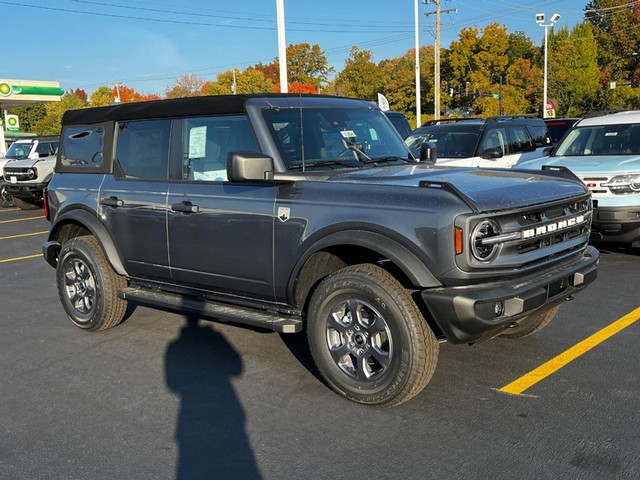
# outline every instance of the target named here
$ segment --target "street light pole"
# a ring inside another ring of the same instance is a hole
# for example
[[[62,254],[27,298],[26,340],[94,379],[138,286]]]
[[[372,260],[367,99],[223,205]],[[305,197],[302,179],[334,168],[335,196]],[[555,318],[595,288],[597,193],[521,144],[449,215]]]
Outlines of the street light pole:
[[[288,93],[288,88],[287,59],[286,54],[285,28],[284,7],[284,0],[276,0],[277,25],[279,60],[279,66],[280,88],[281,93]]]
[[[418,10],[418,5],[420,0],[415,0],[414,11],[415,43],[415,77],[416,99],[416,127],[421,127],[421,96],[420,73],[419,50],[419,33]]]
[[[547,118],[547,104],[548,92],[547,88],[548,70],[548,28],[553,26],[560,18],[560,14],[554,13],[552,16],[549,24],[545,24],[545,13],[540,13],[536,15],[536,21],[540,26],[544,28],[544,51],[543,96],[543,118]]]

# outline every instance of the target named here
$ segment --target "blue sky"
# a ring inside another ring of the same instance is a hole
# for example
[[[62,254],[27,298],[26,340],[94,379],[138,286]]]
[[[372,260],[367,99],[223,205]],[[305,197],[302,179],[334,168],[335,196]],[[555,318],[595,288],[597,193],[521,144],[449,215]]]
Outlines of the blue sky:
[[[206,80],[215,80],[216,74],[236,66],[241,70],[258,62],[269,63],[277,56],[276,0],[24,0],[0,1],[3,39],[0,79],[57,80],[64,89],[82,88],[89,94],[101,85],[125,84],[142,93],[163,93],[181,73],[197,73]],[[376,61],[400,55],[414,46],[414,0],[284,0],[287,44],[304,42],[321,45],[334,69],[341,70],[352,45],[372,52]],[[458,9],[457,14],[442,14],[442,47],[456,39],[461,28],[471,26],[482,28],[491,22],[505,24],[509,32],[523,31],[539,46],[545,31],[535,23],[535,14],[542,12],[549,18],[554,12],[562,15],[558,25],[572,27],[583,18],[583,9],[588,0],[540,0],[536,2],[517,0],[442,0],[442,9]],[[434,44],[434,16],[423,15],[435,10],[433,3],[419,4],[420,45]]]

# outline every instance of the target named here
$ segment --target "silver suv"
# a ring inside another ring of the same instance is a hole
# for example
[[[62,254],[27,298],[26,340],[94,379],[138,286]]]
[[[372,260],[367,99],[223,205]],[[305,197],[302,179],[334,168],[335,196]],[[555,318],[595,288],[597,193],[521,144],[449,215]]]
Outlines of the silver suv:
[[[7,206],[12,203],[24,210],[42,208],[42,193],[53,175],[59,140],[59,136],[43,136],[18,140],[12,144],[7,152],[6,158],[0,160],[0,167],[3,172],[3,177],[0,181],[0,188],[3,206]]]

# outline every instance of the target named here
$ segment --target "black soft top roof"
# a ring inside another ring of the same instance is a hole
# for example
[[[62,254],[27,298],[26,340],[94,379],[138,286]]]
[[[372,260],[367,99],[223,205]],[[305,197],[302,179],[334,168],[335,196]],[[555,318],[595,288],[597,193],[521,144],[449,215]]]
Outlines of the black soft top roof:
[[[129,103],[111,106],[70,110],[63,114],[62,125],[73,125],[97,123],[101,122],[140,119],[202,115],[243,113],[246,101],[251,98],[277,99],[288,98],[339,98],[330,96],[302,94],[267,94],[235,95],[202,96]]]

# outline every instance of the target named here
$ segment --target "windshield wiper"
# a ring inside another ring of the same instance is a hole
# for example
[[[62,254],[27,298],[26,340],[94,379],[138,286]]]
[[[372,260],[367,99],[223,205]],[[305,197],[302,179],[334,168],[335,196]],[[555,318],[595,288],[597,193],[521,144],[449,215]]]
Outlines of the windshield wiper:
[[[303,170],[303,169],[320,167],[329,166],[340,166],[351,167],[353,168],[359,165],[352,162],[343,161],[335,160],[325,160],[321,161],[312,162],[291,166],[288,168],[291,170]]]
[[[386,157],[374,158],[370,158],[361,162],[366,164],[381,163],[400,161],[407,163],[413,163],[408,158],[404,158],[399,156],[384,156]]]

